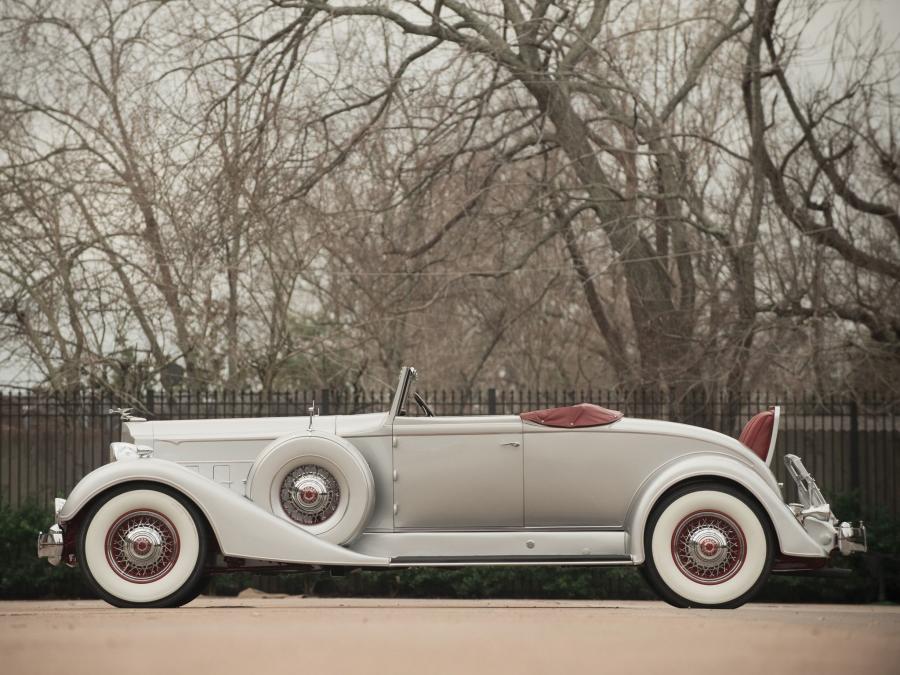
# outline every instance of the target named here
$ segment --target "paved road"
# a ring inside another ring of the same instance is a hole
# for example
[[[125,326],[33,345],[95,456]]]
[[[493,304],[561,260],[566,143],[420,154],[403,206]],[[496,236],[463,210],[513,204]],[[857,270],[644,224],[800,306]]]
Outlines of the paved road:
[[[184,673],[224,675],[381,673],[395,675],[502,673],[724,673],[728,675],[900,673],[900,607],[799,605],[751,605],[734,611],[678,610],[653,602],[339,600],[292,597],[246,597],[238,598],[201,598],[180,610],[118,610],[94,601],[0,602],[0,671],[6,675],[131,673],[161,675]]]

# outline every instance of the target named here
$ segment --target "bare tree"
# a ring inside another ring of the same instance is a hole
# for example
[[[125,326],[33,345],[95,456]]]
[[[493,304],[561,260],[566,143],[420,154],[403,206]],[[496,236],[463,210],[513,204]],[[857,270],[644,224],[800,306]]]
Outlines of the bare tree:
[[[790,75],[791,57],[797,46],[779,1],[759,0],[755,5],[743,86],[746,115],[751,128],[754,168],[766,178],[773,203],[799,236],[800,247],[816,247],[811,271],[793,280],[763,308],[780,316],[815,321],[822,318],[842,324],[864,325],[883,365],[895,364],[900,352],[900,315],[896,301],[900,280],[900,193],[896,175],[896,100],[884,85],[897,77],[896,62],[884,59],[884,47],[877,38],[857,46],[840,24],[834,37],[830,82],[801,96]],[[879,375],[890,378],[893,367]]]
[[[390,382],[398,365],[412,361],[446,384],[659,386],[675,404],[692,393],[809,383],[824,392],[842,385],[848,372],[895,387],[897,359],[898,169],[892,65],[877,38],[856,44],[846,25],[837,26],[829,80],[803,81],[794,55],[808,37],[807,21],[817,6],[783,8],[773,0],[611,2],[607,0],[350,3],[304,0],[177,3],[100,0],[62,5],[25,0],[5,4],[0,17],[0,49],[9,66],[0,76],[0,328],[11,360],[27,360],[47,385],[64,389],[87,381],[118,388],[153,385],[366,386]]]

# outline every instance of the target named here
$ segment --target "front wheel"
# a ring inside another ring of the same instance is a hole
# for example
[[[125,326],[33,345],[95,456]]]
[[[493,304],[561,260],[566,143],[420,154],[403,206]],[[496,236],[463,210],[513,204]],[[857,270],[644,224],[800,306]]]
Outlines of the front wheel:
[[[127,485],[112,489],[95,502],[86,513],[77,542],[77,556],[89,584],[101,598],[113,605],[121,607],[174,607],[186,604],[202,591],[207,553],[207,536],[204,520],[194,505],[182,495],[164,486],[149,485]]]
[[[646,578],[657,593],[670,604],[679,607],[735,608],[752,599],[765,583],[774,559],[776,542],[766,514],[757,502],[734,487],[714,483],[706,483],[685,486],[670,493],[655,506],[647,523],[644,536]]]

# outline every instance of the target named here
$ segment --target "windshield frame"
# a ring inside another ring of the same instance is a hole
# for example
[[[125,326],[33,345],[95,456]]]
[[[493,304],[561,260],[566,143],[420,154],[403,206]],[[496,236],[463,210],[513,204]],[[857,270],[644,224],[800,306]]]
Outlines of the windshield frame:
[[[413,386],[417,378],[417,372],[414,367],[406,366],[401,369],[398,385],[393,401],[390,412],[391,418],[396,418],[403,409],[407,399],[413,389]]]

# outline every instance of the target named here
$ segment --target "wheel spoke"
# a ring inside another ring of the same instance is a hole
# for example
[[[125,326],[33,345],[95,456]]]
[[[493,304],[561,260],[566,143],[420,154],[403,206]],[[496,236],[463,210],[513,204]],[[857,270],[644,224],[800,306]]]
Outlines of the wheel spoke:
[[[308,464],[297,467],[287,474],[282,482],[280,490],[281,505],[285,513],[295,522],[305,525],[315,525],[326,521],[337,511],[341,498],[340,486],[332,473],[318,465]]]
[[[160,579],[171,571],[177,561],[180,546],[177,530],[168,518],[157,512],[148,510],[136,510],[123,515],[109,529],[106,539],[106,552],[109,565],[123,579],[135,583],[148,583]]]
[[[746,557],[746,540],[739,526],[730,518],[724,514],[713,511],[699,511],[691,514],[684,518],[675,529],[672,538],[672,556],[679,570],[688,578],[702,584],[718,584],[730,579],[739,571]]]

